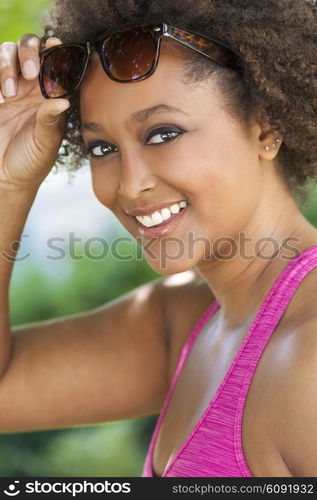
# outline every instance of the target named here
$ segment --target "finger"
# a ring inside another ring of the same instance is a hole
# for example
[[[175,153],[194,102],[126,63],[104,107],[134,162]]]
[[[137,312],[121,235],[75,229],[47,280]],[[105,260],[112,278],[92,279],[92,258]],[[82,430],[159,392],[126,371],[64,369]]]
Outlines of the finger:
[[[39,73],[40,65],[40,61],[39,56],[41,41],[37,35],[33,34],[23,34],[18,41],[18,54],[21,71],[25,79],[31,80],[37,77]]]
[[[65,119],[65,111],[70,107],[70,102],[66,99],[49,99],[42,102],[39,107],[36,114],[35,135],[40,144],[45,147],[54,149],[61,139],[62,131],[62,124]]]
[[[4,97],[13,97],[16,95],[17,91],[18,65],[17,62],[17,47],[16,43],[12,42],[5,42],[0,45],[0,91]]]
[[[55,37],[50,37],[46,40],[45,45],[46,48],[50,48],[52,47],[63,43],[59,38]]]

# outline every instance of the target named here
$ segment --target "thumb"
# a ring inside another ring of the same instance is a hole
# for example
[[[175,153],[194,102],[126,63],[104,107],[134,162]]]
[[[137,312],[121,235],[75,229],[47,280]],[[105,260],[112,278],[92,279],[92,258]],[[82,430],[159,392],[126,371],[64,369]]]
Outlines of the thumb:
[[[60,126],[65,120],[65,112],[70,106],[70,102],[66,99],[62,99],[45,99],[40,105],[36,113],[35,124],[35,136],[38,143],[51,149],[57,147],[60,143],[62,139],[64,126]]]

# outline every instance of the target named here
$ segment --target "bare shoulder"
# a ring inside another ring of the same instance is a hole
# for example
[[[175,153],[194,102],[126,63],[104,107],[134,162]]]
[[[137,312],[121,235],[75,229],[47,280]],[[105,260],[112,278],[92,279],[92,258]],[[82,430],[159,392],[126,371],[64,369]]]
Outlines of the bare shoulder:
[[[317,477],[317,313],[313,316],[308,316],[306,320],[289,331],[287,337],[288,343],[285,343],[285,351],[280,355],[288,361],[281,361],[281,372],[279,392],[279,414],[281,419],[279,445],[281,452],[285,461],[295,477]]]
[[[195,270],[190,270],[185,272],[172,275],[165,278],[158,283],[161,290],[162,307],[165,315],[165,323],[168,331],[167,336],[169,343],[169,371],[171,377],[174,372],[181,349],[195,324],[199,318],[203,313],[215,299],[214,295],[208,285]]]

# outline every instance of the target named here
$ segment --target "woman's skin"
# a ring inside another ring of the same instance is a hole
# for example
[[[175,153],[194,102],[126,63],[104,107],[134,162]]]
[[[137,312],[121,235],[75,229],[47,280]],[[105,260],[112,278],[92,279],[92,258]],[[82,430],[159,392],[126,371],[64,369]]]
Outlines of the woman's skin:
[[[94,193],[101,203],[110,209],[135,239],[144,237],[129,214],[140,208],[182,200],[190,202],[186,215],[166,240],[171,239],[169,246],[162,245],[162,239],[151,239],[151,254],[144,253],[150,266],[160,273],[171,274],[196,268],[222,307],[201,335],[190,355],[176,388],[159,433],[153,459],[155,474],[161,475],[203,413],[224,377],[251,323],[276,277],[296,254],[317,243],[317,230],[304,218],[275,171],[279,147],[266,150],[279,136],[264,119],[254,119],[250,127],[245,127],[225,111],[221,95],[213,79],[191,86],[183,80],[181,60],[167,54],[168,44],[164,42],[157,71],[149,78],[136,84],[119,84],[110,80],[105,74],[96,55],[92,60],[89,73],[81,89],[81,111],[84,141],[87,146],[94,141],[101,141],[94,151],[100,158],[90,160]],[[291,476],[294,472],[281,456],[276,441],[271,439],[273,421],[281,434],[275,411],[278,405],[271,405],[272,394],[265,391],[270,372],[275,370],[275,359],[268,348],[258,367],[257,386],[251,394],[256,394],[245,407],[245,453],[255,475]],[[162,104],[174,106],[182,111],[163,111],[152,115],[144,122],[128,121],[134,113]],[[186,132],[167,144],[159,134],[147,139],[150,132],[163,126],[177,127]],[[285,314],[284,319],[275,333],[275,350],[282,343],[290,344],[284,327],[288,318]],[[180,326],[184,321],[184,311],[176,306],[170,313],[178,317]],[[296,312],[296,299],[290,308],[294,318],[306,314],[303,308]],[[253,421],[254,416],[263,404],[262,416]],[[168,259],[168,255],[177,255],[182,248],[181,258]],[[235,251],[234,257],[221,259],[219,255],[227,255]],[[193,235],[194,246],[185,236],[189,233]],[[244,234],[244,244],[239,243],[238,234]],[[217,246],[220,239],[226,239],[227,243]],[[100,128],[96,133],[88,123]],[[294,348],[288,347],[290,360]],[[155,142],[164,144],[151,146]]]
[[[92,56],[90,69],[81,89],[82,134],[87,147],[93,140],[114,148],[107,157],[91,160],[92,185],[98,201],[108,207],[145,249],[151,243],[144,255],[150,266],[166,277],[157,284],[148,284],[133,293],[92,312],[26,326],[10,332],[8,316],[8,293],[12,264],[2,261],[0,267],[0,308],[1,372],[0,397],[7,414],[0,414],[0,428],[8,432],[59,427],[137,417],[159,411],[185,340],[202,311],[216,298],[222,307],[203,330],[191,352],[176,387],[159,434],[153,460],[155,473],[160,476],[200,417],[219,386],[268,290],[280,272],[296,254],[317,243],[317,231],[302,215],[276,173],[278,149],[265,150],[279,137],[264,117],[255,117],[248,128],[233,118],[224,108],[224,100],[213,79],[192,85],[184,82],[181,60],[164,39],[158,69],[150,78],[136,83],[120,84],[109,79],[102,69],[97,56]],[[317,413],[309,382],[315,372],[316,320],[313,306],[316,297],[314,269],[301,284],[260,359],[248,393],[243,422],[243,444],[247,462],[255,476],[317,476],[313,434]],[[19,239],[27,215],[37,190],[54,163],[65,125],[65,115],[55,118],[51,112],[66,109],[66,99],[43,101],[33,76],[24,73],[23,64],[29,57],[38,64],[39,39],[25,35],[17,45],[0,46],[0,89],[5,101],[0,111],[0,211],[1,215],[0,252],[8,251],[10,242]],[[185,199],[189,204],[180,223],[166,238],[148,240],[138,228],[132,215],[134,211],[164,203],[168,205]],[[177,107],[180,111],[162,111],[149,114],[146,121],[129,120],[134,113],[163,104]],[[171,286],[171,274],[197,270],[198,279],[179,287]],[[149,133],[162,126],[185,131],[174,140],[164,143],[159,131],[149,140]],[[4,82],[9,75],[17,79],[19,63],[22,69],[17,97],[6,95]],[[305,428],[311,428],[311,442],[306,439]],[[47,47],[61,42],[51,38]],[[223,258],[233,250],[237,250],[232,258]],[[94,147],[95,154],[102,153],[102,147]],[[245,236],[246,244],[239,242],[239,235]],[[309,406],[310,412],[296,411]],[[296,393],[296,405],[291,401]]]
[[[144,252],[149,265],[160,273],[169,274],[185,271],[195,266],[221,305],[222,311],[221,320],[228,328],[240,324],[262,303],[263,293],[272,282],[273,278],[299,251],[317,242],[317,231],[302,215],[276,173],[277,149],[266,150],[264,146],[271,146],[278,134],[263,119],[261,123],[256,122],[248,129],[224,111],[221,96],[213,80],[191,86],[182,80],[182,62],[167,54],[167,45],[164,41],[157,71],[151,77],[138,83],[118,84],[106,76],[96,55],[93,59],[89,74],[81,89],[81,111],[85,144],[101,140],[101,146],[94,149],[99,158],[90,160],[94,192],[99,201],[111,210],[133,237],[141,239],[143,235],[137,228],[134,218],[126,214],[140,208],[182,200],[190,202],[186,215],[163,245],[161,239],[151,239],[150,252]],[[162,104],[174,106],[181,111],[162,111],[152,115],[144,122],[128,121],[133,113]],[[164,125],[187,131],[168,143],[158,134],[146,141],[149,132]],[[85,124],[96,123],[102,131],[96,132],[86,129]],[[238,234],[243,235],[247,243],[239,245]],[[103,153],[102,145],[109,146],[111,152]],[[216,245],[222,238],[231,243]],[[288,241],[288,250],[278,251]],[[256,257],[256,250],[264,257]]]

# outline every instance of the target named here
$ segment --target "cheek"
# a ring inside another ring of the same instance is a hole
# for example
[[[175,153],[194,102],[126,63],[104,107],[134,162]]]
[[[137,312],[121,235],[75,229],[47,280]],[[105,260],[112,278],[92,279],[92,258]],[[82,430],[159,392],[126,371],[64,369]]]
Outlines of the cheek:
[[[96,161],[94,164],[90,164],[90,170],[91,174],[92,186],[94,193],[99,202],[110,209],[114,204],[116,200],[117,194],[117,190],[119,179],[117,179],[117,175],[113,169],[111,169],[110,165],[106,165],[106,161],[102,164],[96,164]]]
[[[234,134],[224,133],[214,133],[211,137],[207,137],[205,132],[195,135],[188,143],[188,147],[179,150],[177,161],[178,165],[182,165],[182,181],[188,195],[191,200],[202,232],[212,230],[214,235],[233,235],[245,226],[253,215],[260,200],[263,183],[262,176],[263,172],[259,163],[257,154],[250,146],[250,141]],[[207,221],[207,226],[203,223]]]
[[[220,129],[220,132],[197,131],[190,134],[175,148],[173,156],[169,159],[167,154],[166,161],[167,165],[166,174],[169,178],[178,177],[179,182],[183,183],[187,188],[188,192],[195,196],[199,197],[208,191],[216,200],[220,201],[240,192],[248,192],[251,186],[258,190],[260,173],[257,156],[252,150],[249,143],[243,139]],[[163,162],[165,157],[161,156]]]

